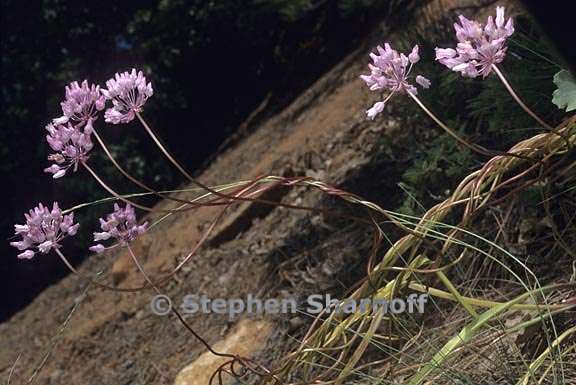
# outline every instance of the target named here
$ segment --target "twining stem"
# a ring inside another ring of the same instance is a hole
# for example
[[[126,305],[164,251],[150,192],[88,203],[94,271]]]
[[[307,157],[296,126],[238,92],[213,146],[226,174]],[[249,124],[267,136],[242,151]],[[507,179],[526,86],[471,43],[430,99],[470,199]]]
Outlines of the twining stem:
[[[79,296],[80,300],[75,301],[75,303],[73,307],[60,327],[56,335],[53,337],[49,347],[38,366],[37,366],[32,375],[28,380],[27,385],[32,385],[36,384],[40,373],[45,366],[57,345],[61,340],[62,334],[66,329],[69,323],[84,299],[85,299],[89,289],[91,288],[90,284],[87,284],[80,297]],[[7,385],[11,384],[10,383],[10,377],[9,377]],[[20,358],[20,355],[17,357]]]
[[[8,376],[7,383],[6,385],[10,385],[10,382],[15,369],[21,357],[22,353],[19,353],[11,368]]]
[[[169,153],[157,137],[138,111],[134,112],[149,135],[168,160],[192,183],[218,197],[227,201],[233,200],[236,201],[245,201],[254,202],[276,206],[280,206],[288,208],[302,209],[315,211],[315,209],[302,206],[296,206],[258,198],[252,198],[237,196],[229,196],[213,189],[203,184],[192,177]],[[264,178],[263,177],[256,177],[251,181],[255,182]],[[298,182],[298,179],[294,180]],[[287,184],[288,187],[291,184]]]
[[[151,188],[131,175],[119,164],[95,129],[92,130],[94,134],[101,147],[109,159],[112,163],[120,172],[122,174],[132,182],[147,191],[163,199],[167,199],[181,203],[185,203],[194,206],[202,206],[200,204],[186,200],[173,197],[161,193]]]
[[[109,159],[112,163],[124,176],[137,185],[142,188],[150,192],[155,194],[159,194],[154,190],[135,178],[126,171],[124,169],[116,160],[107,147],[95,129],[92,130],[94,134],[101,147]],[[159,196],[164,197],[163,194]]]
[[[141,291],[147,288],[148,286],[139,287],[135,288],[119,288],[115,287],[102,283],[87,275],[82,273],[75,269],[64,255],[59,249],[54,249],[56,253],[64,263],[71,272],[75,274],[91,283],[100,288],[113,291],[122,292],[136,292]]]
[[[146,209],[139,205],[129,202],[124,198],[119,197],[116,193],[99,178],[93,170],[89,169],[89,171],[104,188],[114,196],[120,199],[144,210],[149,211],[177,212],[186,211],[196,207],[223,205],[227,205],[231,200],[250,201],[258,202],[263,204],[283,206],[280,203],[261,199],[226,195],[197,181],[181,167],[162,145],[151,129],[144,120],[139,113],[136,114],[148,133],[163,153],[178,169],[189,181],[217,197],[213,201],[208,204],[195,202],[177,198],[157,192],[132,176],[125,170],[121,167],[94,128],[93,131],[97,140],[104,151],[115,167],[125,176],[134,183],[157,196],[181,203],[183,203],[187,206],[181,206],[175,209],[154,209],[150,208]],[[263,178],[258,177],[252,180],[255,182]],[[224,202],[218,202],[218,199],[224,199]],[[293,208],[299,208],[294,205]]]
[[[222,371],[227,364],[231,365],[231,370],[230,374],[234,377],[242,377],[234,372],[234,363],[238,363],[242,365],[243,368],[263,377],[275,377],[274,374],[261,365],[256,364],[256,368],[250,366],[256,363],[251,360],[235,354],[225,353],[219,352],[213,349],[211,345],[204,339],[187,323],[182,315],[178,311],[175,306],[170,306],[170,309],[186,329],[211,353],[216,356],[221,357],[230,358],[231,360],[216,370],[209,382],[210,385],[216,373],[220,378]],[[137,258],[129,244],[128,243],[127,248],[134,263],[151,287],[155,290],[157,294],[165,296],[149,277]],[[265,372],[258,372],[260,368]]]
[[[542,164],[544,162],[537,160],[518,154],[507,152],[491,151],[481,146],[474,144],[468,142],[456,134],[454,130],[453,130],[445,124],[430,111],[420,100],[417,96],[410,92],[407,92],[410,97],[415,101],[420,108],[446,132],[460,143],[472,150],[483,155],[492,157],[497,155],[514,157]]]
[[[70,263],[67,258],[63,255],[61,251],[57,249],[55,249],[56,253],[65,264],[68,268],[70,270],[75,274],[82,276]]]
[[[90,166],[85,162],[81,162],[82,165],[94,178],[103,188],[115,197],[120,200],[126,203],[143,210],[149,212],[157,211],[147,206],[141,205],[130,200],[124,197],[119,194],[104,182]]]
[[[164,155],[178,170],[181,174],[187,178],[190,182],[207,191],[221,198],[226,199],[230,199],[230,197],[226,195],[214,190],[198,181],[194,178],[173,158],[160,141],[138,111],[136,111],[136,115],[148,134],[152,139]]]
[[[221,353],[214,350],[208,342],[203,339],[200,335],[196,333],[190,325],[186,322],[182,316],[174,306],[171,306],[170,309],[176,316],[186,329],[198,340],[213,354],[217,356],[230,358],[235,359],[238,357],[234,355],[226,353]],[[142,266],[139,262],[130,245],[127,245],[127,248],[132,259],[134,263],[140,272],[144,277],[149,284],[154,290],[159,295],[164,295],[156,285],[152,281]]]
[[[492,68],[499,78],[507,90],[513,98],[527,114],[528,114],[534,119],[543,127],[551,131],[556,130],[552,126],[548,124],[532,111],[521,99],[516,93],[504,75],[498,67],[493,63]]]
[[[139,204],[133,201],[126,198],[119,194],[102,180],[92,168],[85,162],[81,162],[82,165],[94,178],[103,188],[116,198],[122,201],[135,207],[143,210],[149,212],[168,212],[172,213],[186,211],[198,206],[202,206],[202,204],[191,202],[184,201],[184,206],[181,206],[175,209],[171,209],[153,208]]]
[[[408,94],[426,114],[446,132],[460,143],[472,150],[481,154],[489,156],[493,156],[494,154],[488,150],[480,146],[470,143],[463,139],[459,136],[449,127],[445,124],[428,109],[420,100],[417,96],[410,92],[407,92]]]
[[[177,168],[179,172],[183,175],[190,181],[194,183],[198,183],[170,154],[163,145],[146,122],[142,117],[139,112],[136,112],[136,115],[148,134],[152,139],[167,159]]]
[[[227,210],[234,202],[234,200],[229,200],[225,205],[218,215],[214,218],[202,236],[195,245],[191,252],[180,262],[172,272],[154,283],[157,286],[164,284],[166,282],[177,273],[205,242],[214,229],[217,224],[222,218]],[[71,272],[87,280],[97,286],[104,289],[121,292],[136,292],[144,290],[150,287],[148,284],[139,287],[123,288],[118,288],[96,281],[91,277],[80,272],[72,266],[72,265],[59,249],[54,250]],[[265,187],[255,191],[251,191],[258,181],[254,181],[236,192],[234,192],[234,196],[240,196],[244,194],[252,195],[256,195],[264,191],[268,187]],[[172,213],[167,213],[165,217],[174,214]],[[185,203],[178,208],[185,206]]]
[[[534,119],[542,126],[551,132],[561,137],[567,144],[568,148],[572,148],[572,144],[567,136],[561,133],[555,128],[548,124],[532,111],[520,98],[516,93],[506,78],[501,70],[493,63],[492,68],[515,101],[519,104],[522,109]]]

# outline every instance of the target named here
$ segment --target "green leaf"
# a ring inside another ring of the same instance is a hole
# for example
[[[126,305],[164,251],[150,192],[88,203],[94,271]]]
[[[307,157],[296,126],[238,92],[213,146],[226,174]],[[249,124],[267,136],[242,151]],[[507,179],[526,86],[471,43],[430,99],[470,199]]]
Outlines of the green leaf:
[[[561,109],[566,109],[566,112],[568,112],[576,109],[576,81],[572,75],[566,70],[562,70],[554,76],[553,82],[557,85],[558,89],[553,92],[553,97],[552,102]]]

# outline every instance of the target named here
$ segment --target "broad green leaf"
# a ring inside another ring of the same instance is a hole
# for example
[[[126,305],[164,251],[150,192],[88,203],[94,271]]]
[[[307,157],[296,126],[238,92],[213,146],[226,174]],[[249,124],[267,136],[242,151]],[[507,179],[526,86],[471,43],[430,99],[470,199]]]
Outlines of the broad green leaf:
[[[566,109],[566,112],[568,112],[576,109],[576,81],[572,75],[566,70],[562,70],[555,74],[553,81],[557,85],[558,89],[553,92],[553,97],[552,102],[561,109]]]

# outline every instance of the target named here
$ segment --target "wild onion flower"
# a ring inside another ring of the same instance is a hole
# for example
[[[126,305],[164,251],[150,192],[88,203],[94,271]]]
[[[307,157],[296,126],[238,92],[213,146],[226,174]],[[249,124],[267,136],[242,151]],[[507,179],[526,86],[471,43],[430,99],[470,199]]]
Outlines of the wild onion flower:
[[[19,258],[26,259],[30,259],[34,257],[35,253],[34,249],[46,255],[50,250],[59,248],[61,240],[69,235],[74,236],[77,232],[79,225],[73,223],[74,217],[73,212],[67,215],[63,215],[58,203],[54,201],[52,211],[41,203],[27,214],[24,214],[26,221],[26,225],[15,225],[15,234],[22,237],[22,241],[12,242],[9,244],[24,252],[18,255]]]
[[[66,93],[66,99],[60,104],[64,115],[54,120],[54,124],[65,124],[70,120],[78,122],[85,122],[91,119],[95,119],[97,112],[103,110],[105,105],[105,98],[102,94],[99,86],[92,84],[91,86],[85,79],[80,85],[76,80],[65,87]]]
[[[99,219],[102,232],[94,232],[94,242],[106,240],[113,238],[118,242],[114,245],[106,247],[101,244],[97,244],[89,248],[92,252],[100,253],[107,249],[119,246],[126,246],[140,235],[146,232],[148,223],[146,222],[141,225],[137,224],[135,213],[133,207],[128,204],[123,208],[114,203],[114,211],[106,216],[106,221],[102,218]]]
[[[52,173],[55,179],[64,176],[69,168],[73,167],[74,173],[77,169],[79,163],[88,160],[88,154],[93,147],[91,136],[93,131],[92,118],[88,118],[87,123],[83,127],[74,126],[69,122],[65,124],[57,124],[51,123],[46,126],[48,133],[46,137],[47,141],[51,148],[55,153],[49,155],[47,160],[54,161],[52,165],[44,170],[45,172]]]
[[[368,65],[371,71],[370,75],[361,75],[360,77],[372,91],[385,90],[391,91],[385,99],[374,104],[367,112],[368,118],[373,119],[378,114],[383,111],[385,104],[395,92],[417,94],[417,88],[407,81],[413,65],[420,60],[418,45],[414,46],[411,52],[408,56],[395,50],[386,42],[384,48],[377,46],[378,53],[370,53],[373,63]],[[416,83],[424,88],[428,88],[431,82],[420,74],[415,77]]]
[[[141,70],[137,73],[135,69],[130,72],[116,73],[115,78],[108,80],[106,84],[108,88],[102,91],[103,95],[113,103],[113,107],[105,110],[105,121],[109,123],[116,124],[127,123],[134,119],[136,112],[140,112],[147,99],[153,95],[153,91],[151,83],[146,83],[146,79]]]
[[[451,48],[436,48],[436,60],[443,64],[455,72],[460,72],[463,76],[475,78],[481,74],[484,78],[491,73],[493,65],[501,62],[504,60],[507,48],[506,43],[507,38],[513,34],[514,30],[512,18],[509,18],[505,23],[504,11],[504,7],[497,7],[495,21],[491,15],[484,26],[476,21],[472,21],[461,15],[459,16],[460,24],[455,23],[454,26],[458,43],[455,49]]]

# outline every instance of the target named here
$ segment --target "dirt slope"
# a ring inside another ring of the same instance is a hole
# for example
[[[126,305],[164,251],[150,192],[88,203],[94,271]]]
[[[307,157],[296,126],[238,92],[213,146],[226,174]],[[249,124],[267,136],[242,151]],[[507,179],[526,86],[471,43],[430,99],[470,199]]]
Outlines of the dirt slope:
[[[204,350],[172,319],[153,315],[149,309],[150,292],[122,294],[91,288],[82,296],[87,283],[75,276],[70,276],[43,292],[31,305],[0,326],[0,378],[7,378],[8,372],[18,354],[22,354],[12,379],[16,384],[29,377],[44,355],[75,303],[80,304],[59,338],[58,343],[39,376],[39,383],[117,384],[172,383],[179,369]],[[216,184],[248,179],[263,174],[304,173],[307,169],[329,182],[338,182],[350,169],[364,162],[377,133],[382,122],[369,124],[364,120],[364,107],[370,105],[371,96],[358,79],[365,51],[359,51],[352,55],[318,82],[283,112],[261,126],[250,136],[217,158],[199,179],[208,184]],[[282,243],[291,232],[301,227],[297,222],[309,218],[311,214],[284,209],[264,210],[250,210],[250,204],[243,204],[231,213],[214,234],[213,239],[220,235],[219,246],[203,249],[165,290],[172,296],[179,299],[186,293],[204,293],[212,297],[236,297],[259,292],[271,269],[268,254]],[[199,239],[205,226],[215,215],[217,209],[203,209],[170,218],[152,231],[136,245],[137,252],[151,274],[165,273],[175,266],[177,259],[187,253]],[[109,269],[116,283],[124,287],[137,285],[143,281],[126,254],[94,256],[79,269],[86,273]],[[211,342],[218,340],[231,325],[225,316],[194,316],[189,322]],[[320,197],[297,188],[283,198],[286,203],[314,203]],[[160,207],[174,206],[173,202],[161,202]],[[236,225],[239,217],[242,225]]]
[[[37,297],[35,301],[0,327],[0,378],[5,379],[17,356],[21,354],[12,379],[13,383],[24,383],[39,365],[52,343],[56,344],[38,377],[38,384],[172,384],[178,372],[205,350],[173,318],[153,315],[149,307],[151,292],[119,293],[88,287],[86,281],[75,276],[69,276]],[[338,65],[280,114],[261,125],[255,132],[218,157],[198,179],[207,184],[219,184],[252,178],[264,174],[309,175],[333,184],[349,187],[354,192],[392,205],[397,197],[394,189],[383,189],[402,167],[382,154],[380,138],[391,133],[398,135],[406,133],[392,115],[386,120],[366,121],[364,112],[375,100],[357,76],[365,70],[368,43]],[[203,247],[181,273],[163,288],[176,303],[186,294],[205,294],[212,298],[241,298],[250,293],[268,297],[285,295],[287,291],[307,285],[318,290],[332,290],[339,281],[353,278],[342,271],[343,266],[361,266],[366,263],[362,252],[370,238],[361,229],[340,220],[335,225],[319,214],[282,208],[265,209],[255,204],[243,204],[234,208],[211,236],[211,246]],[[135,248],[147,271],[154,276],[170,271],[199,239],[217,209],[203,209],[170,217],[139,240]],[[142,284],[142,279],[125,253],[118,255],[93,256],[79,268],[87,275],[104,269],[121,288]],[[211,343],[218,341],[236,321],[220,315],[211,314],[192,317],[187,321]],[[286,348],[276,343],[287,340],[284,333],[295,330],[287,318],[278,317],[272,320],[278,326],[269,341],[269,349],[259,357],[267,363]],[[285,203],[317,206],[325,203],[321,194],[301,188],[295,188],[273,197]],[[160,202],[159,207],[174,207],[174,202]],[[77,308],[63,329],[62,327],[76,303]]]

